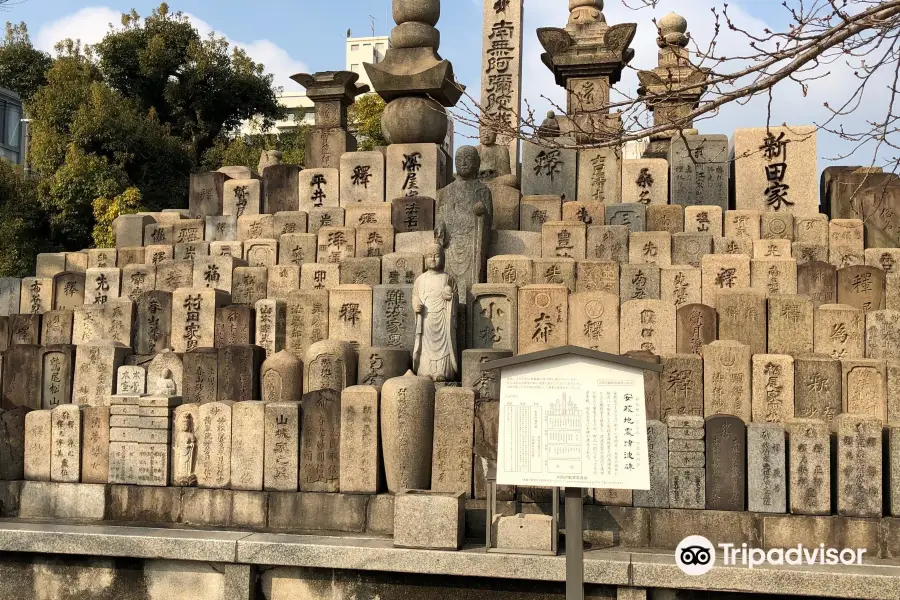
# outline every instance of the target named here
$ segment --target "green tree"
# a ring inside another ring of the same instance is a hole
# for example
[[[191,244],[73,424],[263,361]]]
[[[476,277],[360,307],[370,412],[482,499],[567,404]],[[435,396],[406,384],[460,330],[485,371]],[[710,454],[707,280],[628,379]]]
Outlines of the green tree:
[[[371,93],[356,98],[355,102],[350,108],[349,115],[350,127],[356,134],[359,151],[371,151],[377,146],[385,146],[389,144],[383,134],[381,127],[381,119],[385,106],[384,100],[377,94]]]
[[[25,177],[21,169],[4,160],[0,160],[0,276],[25,277],[34,273],[35,259],[38,253],[58,250],[46,236],[48,225],[45,218],[46,214],[38,201],[38,192],[36,183],[33,179]]]
[[[305,140],[307,133],[313,128],[305,125],[293,130],[279,133],[261,134],[242,136],[221,136],[212,147],[204,155],[202,164],[205,170],[216,170],[224,166],[245,166],[253,169],[257,168],[262,150],[280,150],[283,154],[282,161],[286,164],[292,164],[303,165],[305,158]]]
[[[39,87],[46,83],[46,73],[52,63],[50,55],[33,47],[25,23],[14,24],[7,21],[4,39],[0,43],[0,85],[15,92],[26,102],[32,98]]]

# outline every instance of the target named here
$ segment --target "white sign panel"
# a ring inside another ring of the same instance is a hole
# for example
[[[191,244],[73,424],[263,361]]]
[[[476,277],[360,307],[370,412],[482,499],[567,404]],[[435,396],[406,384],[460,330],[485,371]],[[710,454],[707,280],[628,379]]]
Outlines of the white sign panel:
[[[502,485],[650,490],[650,483],[643,372],[639,369],[572,356],[562,357],[507,367],[502,370],[501,387],[497,482]]]

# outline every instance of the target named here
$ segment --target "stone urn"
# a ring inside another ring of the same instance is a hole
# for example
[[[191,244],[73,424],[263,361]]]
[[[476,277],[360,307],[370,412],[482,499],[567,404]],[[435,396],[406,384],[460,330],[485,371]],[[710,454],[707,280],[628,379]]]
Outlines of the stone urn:
[[[392,493],[405,489],[429,489],[431,484],[431,471],[434,428],[435,384],[428,378],[416,376],[409,370],[404,376],[387,380],[382,387],[381,412],[381,430],[384,464],[388,490]]]

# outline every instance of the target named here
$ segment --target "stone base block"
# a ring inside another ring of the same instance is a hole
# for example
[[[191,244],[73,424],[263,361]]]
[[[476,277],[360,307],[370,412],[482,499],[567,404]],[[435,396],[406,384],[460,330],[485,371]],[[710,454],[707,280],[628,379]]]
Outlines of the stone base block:
[[[182,522],[189,525],[212,526],[243,528],[265,528],[267,521],[267,505],[266,494],[262,492],[185,488],[182,497],[183,512]]]
[[[409,490],[396,495],[394,501],[394,543],[396,547],[444,550],[457,550],[461,548],[464,540],[465,520],[465,493],[454,494],[415,490]]]
[[[114,521],[129,522],[164,523],[180,523],[182,516],[182,487],[157,487],[110,485],[109,490],[107,513],[107,519]]]
[[[360,533],[366,531],[368,496],[326,493],[282,493],[270,492],[268,503],[268,528],[289,531],[332,531]]]
[[[371,534],[384,535],[393,535],[394,527],[394,496],[387,494],[371,496],[368,503],[366,532]]]
[[[547,552],[552,551],[553,535],[552,517],[544,515],[531,515],[520,514],[513,516],[495,516],[492,528],[492,546],[501,550],[526,550]]]
[[[22,483],[20,499],[19,514],[20,518],[46,518],[97,521],[104,520],[106,513],[106,486],[102,484],[74,484],[26,481]]]

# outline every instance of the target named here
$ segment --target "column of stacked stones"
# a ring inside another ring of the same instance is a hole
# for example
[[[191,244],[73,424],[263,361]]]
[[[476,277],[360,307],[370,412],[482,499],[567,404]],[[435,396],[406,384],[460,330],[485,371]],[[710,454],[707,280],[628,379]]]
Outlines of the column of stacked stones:
[[[623,161],[618,148],[572,150],[570,142],[598,140],[620,128],[617,115],[596,115],[629,60],[636,24],[608,26],[597,1],[574,2],[569,26],[539,30],[547,64],[569,93],[568,117],[548,116],[536,141],[525,143],[520,178],[505,143],[460,148],[454,178],[444,149],[446,110],[461,97],[449,63],[437,55],[439,1],[394,2],[393,47],[382,64],[367,65],[375,90],[389,102],[383,125],[392,145],[374,152],[354,152],[345,112],[362,90],[351,72],[296,76],[316,104],[317,127],[310,137],[305,167],[272,163],[258,173],[238,166],[192,176],[188,209],[120,216],[115,223],[116,247],[39,256],[34,277],[0,280],[0,348],[3,352],[0,479],[166,486],[322,495],[396,494],[410,488],[439,494],[411,494],[401,521],[422,529],[402,545],[457,546],[457,532],[428,530],[421,505],[453,515],[462,500],[486,498],[483,459],[497,460],[500,379],[481,365],[494,359],[570,345],[662,362],[664,372],[645,376],[652,487],[651,491],[590,490],[587,502],[607,505],[870,517],[900,514],[900,179],[871,169],[831,168],[818,183],[814,127],[739,129],[733,136],[696,134],[651,140],[650,158]],[[705,75],[665,75],[685,54],[687,23],[674,15],[660,21],[660,67],[640,77],[656,119],[681,119],[684,107],[651,102],[654,88]],[[547,502],[550,490],[500,487],[500,501]]]

